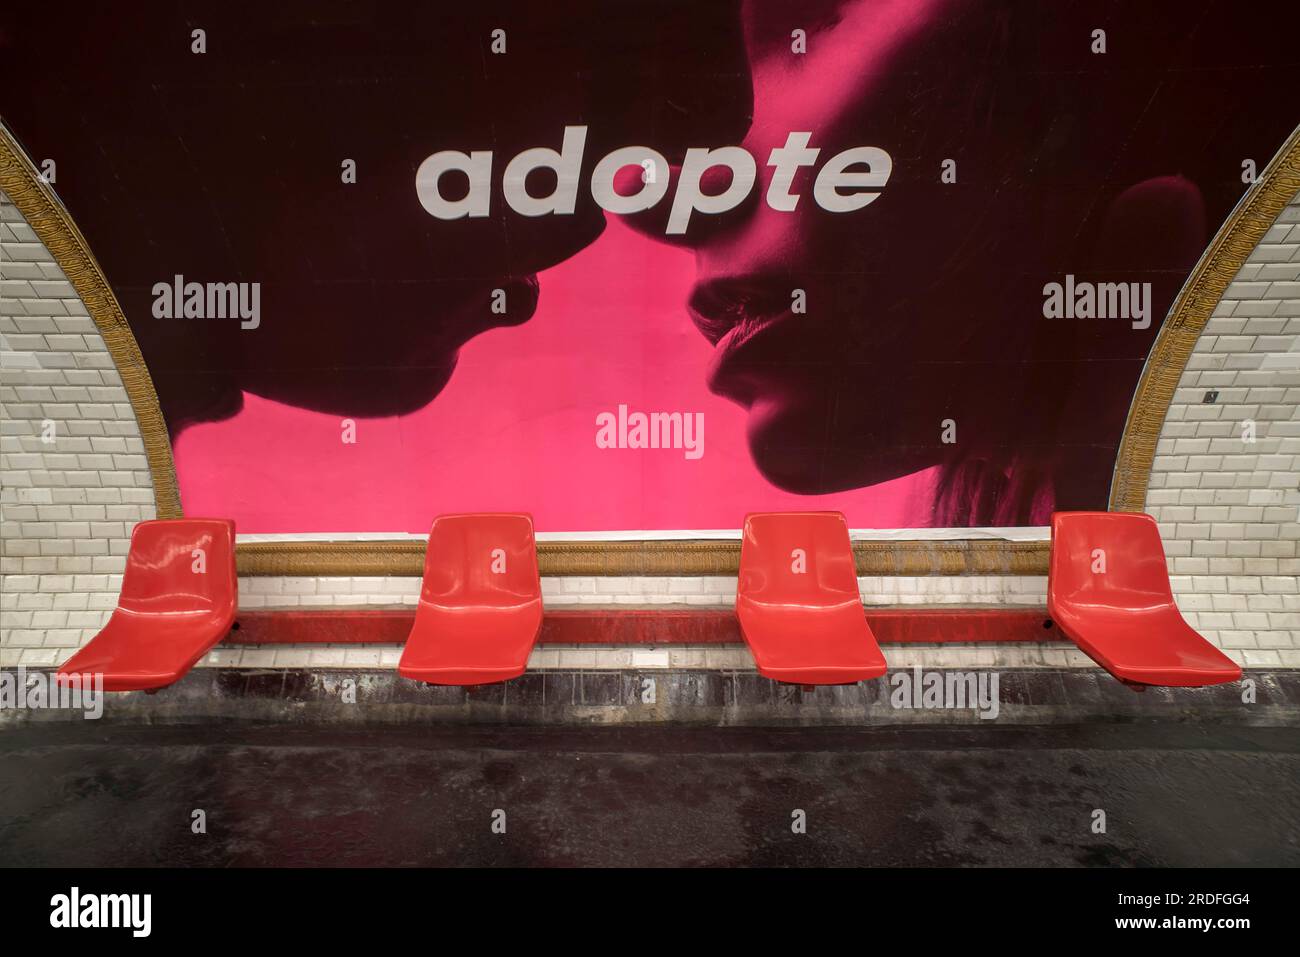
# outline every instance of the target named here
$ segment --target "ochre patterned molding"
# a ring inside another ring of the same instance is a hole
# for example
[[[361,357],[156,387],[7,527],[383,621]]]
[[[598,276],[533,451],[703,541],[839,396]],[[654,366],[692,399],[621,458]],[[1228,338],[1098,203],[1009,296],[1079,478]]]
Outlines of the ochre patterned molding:
[[[132,406],[141,435],[152,480],[157,518],[179,518],[182,513],[169,438],[154,386],[134,336],[103,273],[78,228],[51,189],[7,129],[0,122],[0,189],[6,194],[49,251],[76,290],[106,344]]]
[[[1109,507],[1111,511],[1143,511],[1158,440],[1176,388],[1196,342],[1223,295],[1265,233],[1300,189],[1300,130],[1298,126],[1218,232],[1190,276],[1165,319],[1148,358],[1133,399],[1115,464]]]
[[[1048,541],[1017,541],[968,539],[945,541],[871,541],[854,543],[857,571],[860,576],[985,575],[1047,575],[1050,546]]]

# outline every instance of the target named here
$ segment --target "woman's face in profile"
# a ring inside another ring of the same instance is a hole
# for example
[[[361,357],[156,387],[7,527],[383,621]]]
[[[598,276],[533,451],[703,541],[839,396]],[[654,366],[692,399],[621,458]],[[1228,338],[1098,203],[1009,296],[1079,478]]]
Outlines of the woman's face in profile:
[[[1117,441],[1133,385],[1163,315],[1206,242],[1205,203],[1199,183],[1179,174],[1196,154],[1177,135],[1204,90],[1196,80],[1169,81],[1164,8],[1125,7],[1107,21],[1127,45],[1108,59],[1088,50],[1093,12],[1083,6],[1047,13],[1036,4],[974,0],[828,0],[796,8],[749,2],[741,14],[754,92],[754,117],[743,144],[758,163],[758,180],[746,204],[693,226],[685,239],[696,251],[697,280],[688,304],[695,324],[714,345],[709,387],[748,409],[747,440],[764,477],[785,490],[809,495],[861,488],[937,466],[984,459],[1000,472],[1021,461],[1026,480],[1052,486],[1059,502],[1096,503],[1108,478],[1106,459],[1092,453]],[[1147,322],[1064,322],[1045,313],[1044,287],[1073,273],[1150,286]],[[870,203],[850,212],[830,212],[811,194],[821,166],[844,150],[874,146],[890,154],[890,177]],[[788,191],[799,200],[788,212],[771,206],[772,154],[798,131],[819,154],[798,170]],[[1225,10],[1219,9],[1204,30],[1222,29]]]
[[[749,409],[749,439],[756,463],[775,485],[805,494],[865,486],[935,464],[940,454],[940,423],[960,394],[965,418],[974,419],[980,404],[945,380],[945,365],[996,355],[997,338],[964,321],[973,296],[984,294],[977,277],[982,230],[992,228],[984,194],[940,184],[939,155],[924,157],[925,175],[918,180],[916,155],[941,137],[929,131],[960,123],[970,93],[961,89],[961,76],[934,68],[933,58],[944,54],[954,15],[969,6],[961,0],[927,0],[917,3],[854,0],[795,11],[753,3],[743,13],[756,104],[753,125],[743,144],[761,163],[755,195],[766,195],[773,167],[762,163],[791,131],[809,131],[818,162],[799,171],[790,192],[801,197],[793,212],[775,211],[764,201],[751,202],[696,243],[698,277],[690,302],[691,317],[716,347],[709,374],[710,388]],[[876,200],[854,213],[833,213],[821,208],[810,195],[818,167],[841,150],[875,145],[892,154],[894,172]],[[791,31],[807,30],[807,54],[792,54]],[[965,24],[965,41],[978,44],[980,32]],[[791,308],[801,289],[807,312]],[[975,131],[954,128],[956,138]]]

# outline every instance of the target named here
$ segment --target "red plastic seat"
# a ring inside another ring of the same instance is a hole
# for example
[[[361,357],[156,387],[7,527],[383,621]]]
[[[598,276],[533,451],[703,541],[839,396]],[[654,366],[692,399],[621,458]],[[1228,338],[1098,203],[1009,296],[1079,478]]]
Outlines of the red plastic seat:
[[[888,665],[867,623],[858,589],[854,559],[844,516],[836,512],[750,514],[745,520],[736,608],[741,630],[761,674],[779,681],[803,684],[847,684],[884,675]]]
[[[233,521],[221,519],[182,519],[139,522],[133,530],[118,605],[103,630],[59,668],[58,679],[63,682],[71,675],[80,675],[83,682],[101,673],[106,691],[151,690],[169,685],[187,673],[194,664],[228,633],[236,615],[237,597]]]
[[[542,603],[532,519],[526,514],[469,514],[439,516],[433,523],[427,548],[421,595],[414,624],[397,669],[405,677],[442,685],[474,685],[508,680],[522,674],[541,627]]]
[[[1076,512],[1054,514],[1048,590],[1049,615],[1074,642],[1098,664],[1120,680],[1133,685],[1200,686],[1240,680],[1242,669],[1184,621],[1173,599],[1165,557],[1157,525],[1151,516],[1134,513]]]

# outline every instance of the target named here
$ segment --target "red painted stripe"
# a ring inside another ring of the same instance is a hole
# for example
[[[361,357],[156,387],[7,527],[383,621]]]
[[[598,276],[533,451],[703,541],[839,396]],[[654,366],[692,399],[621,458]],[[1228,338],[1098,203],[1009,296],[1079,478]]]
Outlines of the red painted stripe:
[[[663,645],[743,643],[735,616],[731,609],[600,609],[547,610],[538,643],[545,644]],[[1045,609],[921,608],[869,608],[865,614],[880,644],[976,642],[996,643],[1067,640],[1055,627],[1045,627],[1048,620]],[[404,644],[414,621],[414,609],[249,610],[238,613],[238,629],[228,637],[227,644]]]

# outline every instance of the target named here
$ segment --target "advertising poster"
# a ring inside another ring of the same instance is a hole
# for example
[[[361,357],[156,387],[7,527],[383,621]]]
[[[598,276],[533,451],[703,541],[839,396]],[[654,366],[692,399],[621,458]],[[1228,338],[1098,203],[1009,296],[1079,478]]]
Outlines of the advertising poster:
[[[541,532],[671,533],[738,528],[750,510],[839,509],[855,530],[1043,526],[1054,509],[1104,509],[1129,403],[1162,320],[1212,236],[1290,132],[1283,31],[1273,38],[1230,2],[1050,4],[1020,0],[845,0],[841,2],[281,3],[195,7],[145,0],[132,31],[109,30],[114,6],[88,7],[59,30],[78,58],[47,57],[46,13],[14,3],[0,13],[0,114],[86,237],[138,341],[166,420],[185,513],[234,517],[241,533],[417,533],[439,512],[529,510]]]

